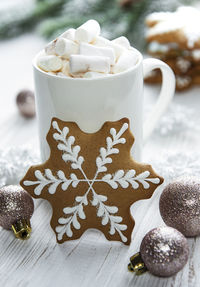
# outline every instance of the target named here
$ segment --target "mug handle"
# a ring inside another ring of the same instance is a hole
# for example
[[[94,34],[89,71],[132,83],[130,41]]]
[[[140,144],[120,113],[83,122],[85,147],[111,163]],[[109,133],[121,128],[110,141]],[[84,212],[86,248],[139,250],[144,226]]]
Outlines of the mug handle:
[[[163,113],[164,113],[168,106],[174,95],[175,89],[175,77],[173,72],[171,68],[166,64],[160,60],[152,58],[148,58],[143,60],[143,77],[144,77],[151,71],[155,69],[160,69],[162,73],[162,85],[159,97],[158,98],[152,111],[151,111],[149,116],[145,122],[143,126],[143,137],[144,143],[145,143],[153,131],[155,127],[157,122]]]

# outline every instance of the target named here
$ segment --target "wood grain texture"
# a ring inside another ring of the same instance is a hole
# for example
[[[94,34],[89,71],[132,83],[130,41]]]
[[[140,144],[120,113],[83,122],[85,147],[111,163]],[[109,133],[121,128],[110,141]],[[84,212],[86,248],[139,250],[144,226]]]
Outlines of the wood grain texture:
[[[65,286],[76,287],[80,286],[85,287],[125,287],[189,287],[200,286],[200,238],[188,240],[190,248],[190,259],[185,268],[176,275],[170,278],[159,278],[147,273],[139,277],[127,272],[127,264],[131,255],[138,251],[142,238],[152,228],[164,224],[159,214],[158,203],[162,187],[156,190],[151,199],[137,202],[132,206],[131,211],[136,223],[132,236],[132,242],[130,247],[117,243],[107,241],[102,233],[95,230],[89,230],[78,240],[65,243],[61,245],[57,244],[55,236],[49,225],[52,211],[47,201],[35,200],[35,210],[32,220],[33,233],[30,240],[24,242],[14,239],[12,233],[4,230],[0,230],[0,286],[9,287],[34,287],[38,285],[44,287]],[[14,145],[31,144],[38,147],[36,120],[25,121],[18,114],[15,104],[15,94],[20,88],[32,86],[31,58],[43,45],[42,40],[37,38],[33,35],[26,35],[17,39],[2,42],[0,46],[1,77],[0,96],[0,147],[8,147]],[[186,132],[158,138],[153,135],[144,148],[144,161],[150,154],[161,152],[165,150],[185,152],[187,150],[199,151],[200,134],[193,131],[187,130]],[[198,118],[200,103],[199,88],[190,91],[177,96],[173,101],[189,107],[196,107],[196,111],[193,116]],[[158,88],[145,88],[146,99],[152,103],[157,97]]]

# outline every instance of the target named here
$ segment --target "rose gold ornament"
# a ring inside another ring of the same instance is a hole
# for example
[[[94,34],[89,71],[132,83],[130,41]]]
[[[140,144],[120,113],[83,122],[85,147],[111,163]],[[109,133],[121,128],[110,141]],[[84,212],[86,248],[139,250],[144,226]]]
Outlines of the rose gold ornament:
[[[196,177],[188,176],[182,176],[166,186],[161,195],[159,204],[160,210],[161,215],[166,225],[176,228],[178,230],[187,237],[190,237],[200,235],[200,179]]]
[[[35,116],[35,102],[34,93],[32,91],[28,90],[23,90],[19,92],[17,96],[16,101],[19,111],[21,114],[23,116],[27,118],[31,118]]]
[[[30,219],[33,213],[34,209],[34,205],[32,197],[23,189],[16,185],[3,186],[5,187],[0,188],[0,224],[3,228],[8,230],[12,229],[16,237],[23,240],[29,238],[31,232]]]
[[[189,249],[187,241],[185,237],[177,230],[167,226],[155,228],[148,232],[143,239],[140,248],[140,252],[131,257],[128,267],[129,270],[139,275],[143,273],[148,270],[153,274],[157,276],[163,277],[167,277],[171,276],[175,274],[182,269],[187,262],[189,253]]]

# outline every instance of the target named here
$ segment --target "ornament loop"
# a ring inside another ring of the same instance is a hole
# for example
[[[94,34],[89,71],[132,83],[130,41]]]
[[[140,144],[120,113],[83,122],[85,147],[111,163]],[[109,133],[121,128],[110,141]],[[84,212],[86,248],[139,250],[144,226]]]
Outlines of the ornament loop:
[[[16,237],[17,238],[23,240],[27,240],[30,236],[31,230],[32,230],[30,225],[30,221],[25,219],[20,219],[22,220],[19,220],[12,225],[12,229]]]
[[[128,269],[130,272],[134,272],[137,274],[135,275],[140,275],[146,272],[147,270],[147,269],[141,257],[140,252],[139,252],[135,254],[130,258],[130,263],[128,265]]]

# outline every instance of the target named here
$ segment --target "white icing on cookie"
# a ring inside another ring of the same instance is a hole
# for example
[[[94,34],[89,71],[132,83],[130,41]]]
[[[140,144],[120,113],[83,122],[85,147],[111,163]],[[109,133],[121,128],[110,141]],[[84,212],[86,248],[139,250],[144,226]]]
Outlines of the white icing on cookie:
[[[184,88],[188,87],[191,82],[191,77],[187,76],[176,76],[176,83],[178,88]]]
[[[149,23],[149,24],[158,22],[163,21],[167,21],[169,17],[170,17],[172,13],[170,12],[155,12],[153,13],[152,13],[146,17],[146,22]]]
[[[191,66],[191,62],[181,57],[178,57],[176,61],[176,65],[182,73],[186,73]]]
[[[156,35],[160,34],[164,34],[172,31],[181,30],[185,36],[187,40],[187,43],[189,48],[193,48],[196,42],[200,40],[200,11],[192,7],[186,7],[182,6],[184,7],[179,7],[176,11],[172,13],[168,12],[154,13],[148,16],[147,18],[147,22],[150,21],[154,21],[158,22],[152,27],[150,27],[147,33],[147,37]]]
[[[153,53],[160,52],[165,53],[171,50],[175,50],[179,49],[179,47],[177,43],[173,43],[161,44],[155,41],[153,41],[149,44],[148,49],[149,51]]]
[[[191,52],[192,56],[194,60],[200,60],[200,49],[196,49],[192,51]]]

